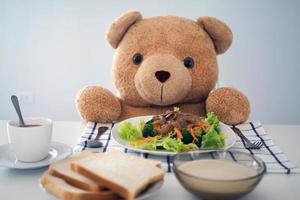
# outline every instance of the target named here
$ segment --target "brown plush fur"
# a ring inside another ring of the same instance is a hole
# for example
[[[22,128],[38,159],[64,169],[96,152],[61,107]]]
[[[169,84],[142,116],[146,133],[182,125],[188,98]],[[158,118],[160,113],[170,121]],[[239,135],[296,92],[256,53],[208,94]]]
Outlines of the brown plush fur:
[[[112,23],[106,35],[106,39],[113,48],[117,48],[117,47],[123,36],[131,25],[135,23],[137,21],[141,19],[142,19],[142,17],[140,13],[135,11],[136,12],[129,12],[118,18]]]
[[[77,108],[80,113],[82,118],[88,121],[107,122],[111,122],[117,120],[121,113],[121,106],[120,102],[110,91],[98,86],[88,86],[79,91],[78,95],[76,99],[76,104]]]
[[[78,95],[77,102],[77,107],[82,118],[88,120],[102,122],[117,121],[131,117],[141,115],[158,114],[172,108],[177,104],[185,112],[189,112],[201,115],[205,115],[205,101],[209,95],[209,104],[207,110],[222,114],[222,119],[226,120],[226,123],[232,124],[239,123],[246,120],[249,114],[249,105],[248,100],[244,101],[235,101],[236,98],[243,96],[239,91],[226,88],[223,89],[230,92],[211,92],[217,82],[218,74],[217,55],[225,52],[230,46],[232,39],[232,33],[228,26],[215,18],[207,17],[200,18],[196,21],[174,16],[167,16],[142,19],[141,14],[135,11],[127,13],[113,22],[107,33],[107,39],[111,46],[116,49],[113,63],[115,84],[119,92],[120,100],[107,90],[97,87],[89,87],[85,89]],[[169,72],[170,76],[168,80],[162,83],[156,78],[155,73],[162,70]],[[183,61],[187,57],[191,57],[194,62],[193,68],[189,69],[185,67]],[[137,53],[143,55],[143,61],[139,64],[133,63],[133,56]],[[222,102],[223,98],[230,101],[232,98],[234,105],[227,103],[222,106],[214,105],[214,103]],[[224,114],[232,110],[233,114],[229,114],[224,118]]]
[[[137,106],[146,106],[153,103],[145,100],[138,92],[133,81],[138,69],[144,66],[137,66],[132,62],[132,58],[135,53],[141,53],[144,57],[144,61],[141,65],[145,63],[148,57],[159,54],[170,55],[174,57],[174,64],[181,60],[181,67],[185,68],[182,61],[187,56],[194,58],[195,66],[190,71],[190,75],[193,79],[191,89],[186,97],[179,102],[188,102],[194,103],[205,100],[209,93],[215,85],[218,75],[217,61],[214,46],[210,37],[197,23],[191,20],[178,17],[168,16],[166,17],[157,17],[141,20],[134,24],[127,32],[116,51],[114,59],[114,70],[115,84],[120,93],[121,97],[130,105]],[[162,67],[175,68],[175,66],[157,60],[157,68]],[[172,87],[176,88],[182,82],[178,82]],[[156,89],[160,90],[160,86]],[[145,78],[148,75],[144,74]]]
[[[118,120],[118,121],[126,119],[135,116],[154,115],[160,114],[168,110],[173,110],[174,106],[179,107],[180,107],[181,111],[184,112],[191,113],[197,115],[203,116],[206,114],[205,109],[205,105],[202,101],[202,103],[189,103],[177,104],[166,106],[153,106],[143,107],[131,106],[121,100],[122,109],[122,113]]]
[[[237,90],[232,88],[227,87],[226,89],[225,87],[223,88],[218,89],[211,93],[206,101],[206,111],[209,112],[215,112],[216,114],[222,122],[229,124],[238,124],[243,122],[247,120],[250,112],[250,105],[248,100],[247,97]]]
[[[221,54],[225,52],[230,46],[232,42],[233,36],[231,31],[229,27],[225,24],[219,20],[215,18],[211,17],[200,17],[199,19],[198,17],[197,23],[209,34],[213,41],[217,54]]]
[[[182,61],[178,59],[174,56],[169,54],[155,54],[150,56],[141,64],[136,72],[134,81],[136,90],[141,97],[151,105],[168,105],[176,103],[181,101],[185,97],[186,97],[191,90],[192,82],[192,78],[190,73],[188,69],[182,66]],[[156,79],[155,72],[162,70],[167,71],[171,74],[169,79],[163,84]],[[145,74],[149,74],[151,76],[145,76]]]

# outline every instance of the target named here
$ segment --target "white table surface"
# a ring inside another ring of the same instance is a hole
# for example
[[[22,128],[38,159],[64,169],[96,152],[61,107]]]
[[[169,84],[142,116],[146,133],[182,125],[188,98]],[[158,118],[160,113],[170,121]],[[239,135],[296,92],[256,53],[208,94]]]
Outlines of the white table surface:
[[[51,200],[56,199],[42,190],[39,185],[39,179],[41,175],[48,167],[34,170],[18,170],[8,169],[0,167],[0,200],[9,199],[24,199],[39,200],[44,199]],[[254,191],[241,199],[262,199],[266,200],[287,199],[300,199],[300,174],[292,174],[288,175],[284,174],[266,174],[261,182]],[[292,162],[300,167],[300,126],[288,125],[264,125],[265,129],[271,134],[275,141],[287,155]],[[65,143],[73,147],[77,142],[81,134],[85,124],[82,122],[54,122],[53,133],[53,141],[57,141]],[[198,199],[183,189],[172,173],[167,173],[164,184],[160,191],[150,198],[148,199],[186,199]],[[6,121],[0,119],[0,145],[7,143]]]

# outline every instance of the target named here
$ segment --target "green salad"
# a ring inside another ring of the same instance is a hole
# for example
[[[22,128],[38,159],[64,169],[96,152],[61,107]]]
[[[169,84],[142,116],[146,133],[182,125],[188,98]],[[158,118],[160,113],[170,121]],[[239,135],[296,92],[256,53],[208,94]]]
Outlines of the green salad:
[[[147,150],[163,150],[173,152],[178,152],[191,151],[203,149],[219,149],[224,147],[225,143],[224,134],[220,133],[220,126],[218,118],[213,112],[207,113],[206,119],[201,117],[187,113],[181,113],[177,107],[172,111],[168,111],[160,115],[156,115],[150,120],[146,122],[142,119],[137,125],[127,121],[122,123],[119,128],[119,137],[128,142],[128,145],[137,148]]]

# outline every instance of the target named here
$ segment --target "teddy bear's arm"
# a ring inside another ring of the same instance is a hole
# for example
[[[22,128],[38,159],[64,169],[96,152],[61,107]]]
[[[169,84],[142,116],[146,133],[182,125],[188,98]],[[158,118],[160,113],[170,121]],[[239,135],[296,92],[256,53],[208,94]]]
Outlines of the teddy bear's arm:
[[[121,104],[118,98],[110,92],[110,91],[99,86],[87,86],[79,91],[76,100],[76,106],[82,118],[87,121],[100,122],[105,123],[112,122],[117,120],[121,114]]]
[[[250,112],[250,105],[248,100],[246,96],[239,91],[233,88],[227,87],[222,87],[210,93],[206,101],[206,111],[209,112],[213,112],[219,117],[220,121],[224,122],[224,123],[232,125],[239,124],[244,122],[248,119]]]

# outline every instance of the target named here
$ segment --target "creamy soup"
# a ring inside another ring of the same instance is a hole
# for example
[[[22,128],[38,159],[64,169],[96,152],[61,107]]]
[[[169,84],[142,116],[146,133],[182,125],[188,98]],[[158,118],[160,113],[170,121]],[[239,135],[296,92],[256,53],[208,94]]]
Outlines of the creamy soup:
[[[197,177],[202,178],[217,180],[232,180],[241,179],[253,176],[254,176],[258,173],[255,170],[235,162],[232,162],[220,159],[212,160],[208,159],[204,159],[202,160],[197,160],[185,163],[179,166],[179,170],[184,171],[184,172]]]

